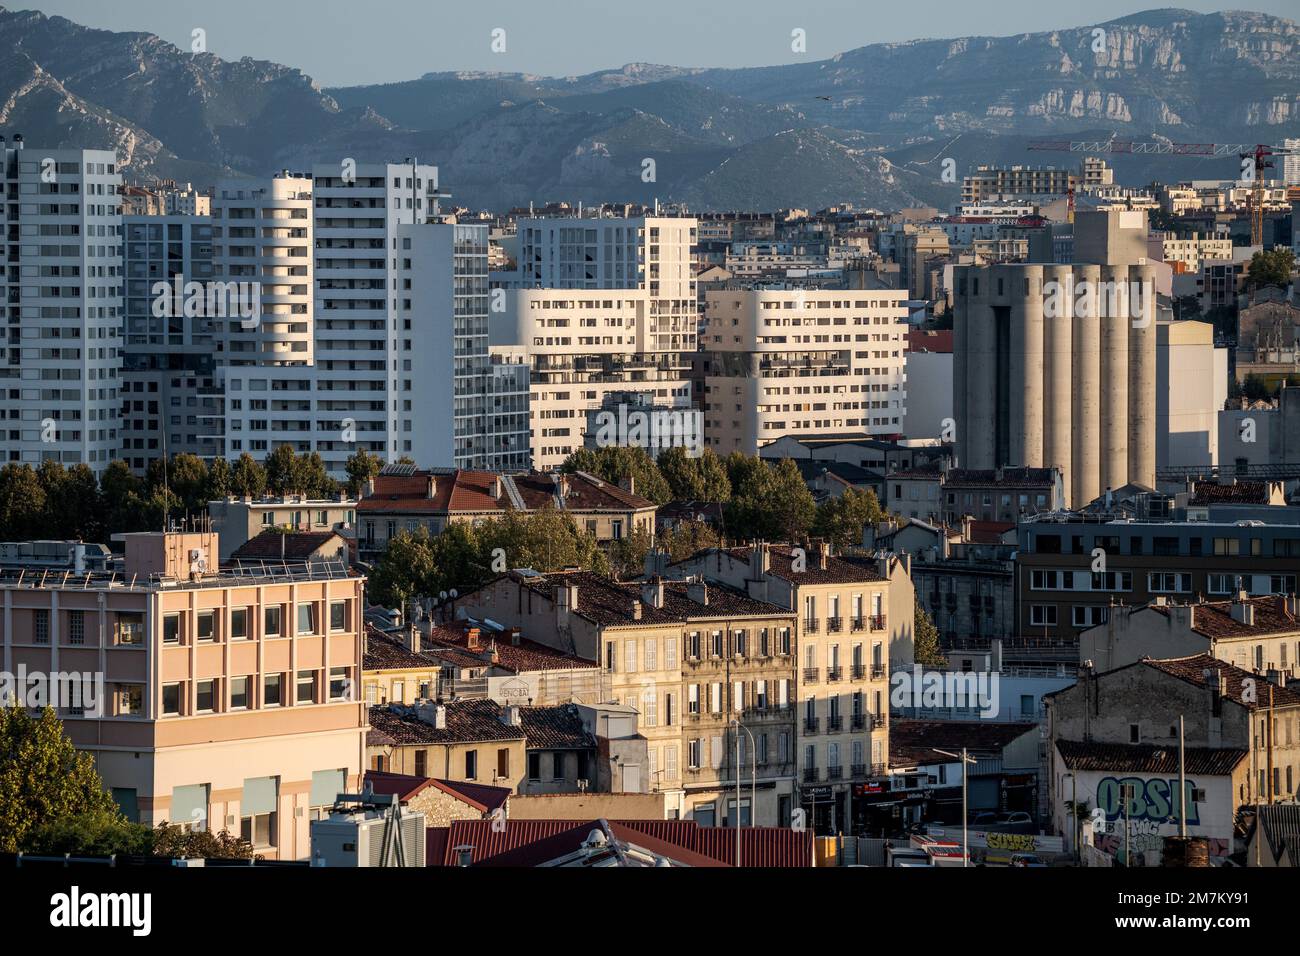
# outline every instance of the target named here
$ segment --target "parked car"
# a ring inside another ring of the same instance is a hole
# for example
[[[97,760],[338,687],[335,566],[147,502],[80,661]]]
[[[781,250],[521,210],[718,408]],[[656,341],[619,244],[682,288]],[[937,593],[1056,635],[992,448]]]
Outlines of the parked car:
[[[991,811],[975,812],[970,819],[970,825],[977,826],[985,826],[994,824],[999,822],[999,814]]]
[[[1029,813],[1021,811],[999,814],[998,822],[1006,824],[1030,824],[1034,821]]]
[[[1030,868],[1048,866],[1036,854],[1024,852],[1017,852],[1012,854],[1008,865],[1012,867],[1025,867]]]

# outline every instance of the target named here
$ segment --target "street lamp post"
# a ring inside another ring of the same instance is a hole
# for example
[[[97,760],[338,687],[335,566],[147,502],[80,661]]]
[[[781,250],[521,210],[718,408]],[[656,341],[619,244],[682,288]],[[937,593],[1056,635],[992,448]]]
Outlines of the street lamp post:
[[[752,733],[736,718],[732,718],[729,723],[736,728],[735,739],[736,758],[735,762],[736,776],[736,810],[735,814],[736,836],[736,867],[741,866],[741,835],[740,828],[741,806],[741,786],[740,731],[743,730],[750,740],[750,745],[752,762],[751,771],[751,828],[754,824],[754,816],[756,812],[756,744]]]
[[[962,783],[962,799],[963,867],[969,867],[968,820],[967,797],[967,765],[977,763],[974,759],[968,756],[967,748],[963,747],[960,754],[952,753],[932,747],[933,752],[960,760],[962,765],[961,769]]]

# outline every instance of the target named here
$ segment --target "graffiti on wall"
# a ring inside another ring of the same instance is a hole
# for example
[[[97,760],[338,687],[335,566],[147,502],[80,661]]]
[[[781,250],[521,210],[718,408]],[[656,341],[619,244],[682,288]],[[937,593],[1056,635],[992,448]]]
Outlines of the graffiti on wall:
[[[1180,808],[1178,779],[1127,777],[1123,778],[1105,777],[1099,783],[1097,789],[1097,805],[1103,812],[1107,821],[1114,821],[1124,818],[1133,821],[1156,824],[1179,821]],[[1199,825],[1199,808],[1192,798],[1196,789],[1194,780],[1186,779],[1185,784],[1185,803],[1187,810],[1187,824]],[[1128,801],[1121,798],[1124,788],[1130,788]]]

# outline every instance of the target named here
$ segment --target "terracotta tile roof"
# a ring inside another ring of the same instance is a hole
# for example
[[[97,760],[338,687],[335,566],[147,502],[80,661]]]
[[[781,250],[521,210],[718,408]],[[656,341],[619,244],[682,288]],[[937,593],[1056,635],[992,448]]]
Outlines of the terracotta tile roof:
[[[393,513],[499,515],[516,508],[509,488],[514,489],[528,511],[551,507],[573,512],[642,510],[656,507],[650,500],[583,472],[561,476],[538,472],[510,476],[481,471],[436,469],[407,475],[381,474],[374,479],[374,493],[362,498],[357,505],[358,512],[368,514]]]
[[[874,560],[856,556],[833,555],[827,558],[827,567],[823,570],[818,565],[818,559],[813,547],[805,549],[805,570],[798,572],[793,570],[795,556],[792,546],[771,543],[768,547],[770,573],[791,583],[816,585],[825,584],[867,582],[877,582],[885,580],[878,571]],[[751,560],[752,546],[726,548],[728,554],[737,561],[747,563]]]
[[[891,472],[887,475],[887,479],[916,480],[928,480],[937,481],[943,475],[938,464],[913,467]]]
[[[1270,696],[1274,706],[1283,707],[1300,706],[1300,691],[1271,684],[1263,677],[1207,654],[1201,654],[1182,658],[1166,659],[1143,658],[1139,663],[1203,688],[1210,688],[1216,675],[1222,675],[1225,682],[1225,697],[1251,710],[1269,707]],[[1253,700],[1247,700],[1247,688],[1253,686]],[[1244,681],[1252,681],[1253,685],[1246,685]]]
[[[499,632],[487,627],[479,626],[479,653],[487,654],[494,645],[498,658],[496,666],[518,673],[525,672],[593,668],[598,666],[595,661],[576,656],[520,636],[516,645],[509,632]],[[470,637],[469,633],[474,624],[470,622],[457,622],[456,624],[436,627],[426,639],[429,651],[452,648],[468,651]]]
[[[465,742],[522,740],[525,736],[521,728],[508,726],[501,720],[501,709],[495,702],[485,699],[446,702],[442,706],[446,707],[446,727],[440,729],[416,716],[415,709],[398,705],[369,706],[369,721],[372,728],[388,736],[398,745],[425,744],[440,744]]]
[[[380,630],[371,625],[366,626],[366,645],[363,657],[363,672],[396,669],[436,668],[439,664],[438,659],[411,652],[399,639]]]
[[[913,330],[907,334],[907,348],[909,352],[924,351],[939,353],[952,353],[954,349],[954,330]]]
[[[230,561],[249,560],[306,560],[325,550],[327,557],[334,557],[340,549],[346,550],[346,539],[332,531],[283,533],[268,530],[244,543],[231,556]]]
[[[1057,740],[1055,745],[1067,767],[1079,771],[1168,774],[1177,774],[1179,770],[1179,752],[1177,746],[1117,744]],[[1222,748],[1185,748],[1184,755],[1186,773],[1211,776],[1230,775],[1240,762],[1248,757],[1247,749]]]
[[[889,752],[891,765],[910,766],[943,762],[949,759],[933,752],[935,747],[955,752],[965,746],[973,757],[1000,755],[1003,749],[1014,741],[1028,733],[1038,734],[1038,725],[1034,723],[940,720],[920,720],[891,718],[889,722]]]
[[[1193,609],[1193,631],[1213,639],[1226,639],[1294,633],[1300,631],[1300,624],[1287,608],[1285,595],[1247,598],[1246,603],[1253,607],[1253,623],[1248,624],[1232,617],[1233,601],[1204,602],[1185,606],[1150,604],[1148,608],[1169,617],[1173,610],[1188,607]]]
[[[970,539],[972,543],[993,544],[1000,543],[1004,535],[1016,528],[1016,523],[979,520],[973,520],[970,525]]]
[[[1278,863],[1285,850],[1289,850],[1290,866],[1300,866],[1300,804],[1273,804],[1256,808],[1260,823],[1274,863]]]
[[[597,745],[596,737],[584,729],[577,707],[571,704],[548,706],[526,706],[520,708],[521,727],[527,738],[527,748],[541,750],[577,750],[594,749]]]
[[[570,571],[528,575],[512,572],[512,579],[553,601],[554,586],[562,584],[578,587],[577,614],[598,624],[610,626],[629,625],[645,626],[725,619],[748,616],[792,615],[790,611],[769,603],[753,599],[733,588],[710,582],[707,586],[708,604],[702,604],[689,598],[686,582],[664,581],[664,601],[662,609],[643,601],[642,584],[635,582],[618,582],[589,571]],[[634,618],[633,601],[641,601],[641,618]]]
[[[600,821],[550,820],[511,820],[505,830],[494,831],[490,821],[455,821],[442,834],[428,836],[428,866],[456,866],[455,846],[474,846],[472,866],[536,866],[575,851]],[[607,823],[615,837],[690,866],[731,866],[735,858],[735,829],[699,826],[694,821],[614,820]],[[786,828],[751,827],[741,829],[741,864],[758,867],[807,867],[813,865],[813,831],[796,831]]]

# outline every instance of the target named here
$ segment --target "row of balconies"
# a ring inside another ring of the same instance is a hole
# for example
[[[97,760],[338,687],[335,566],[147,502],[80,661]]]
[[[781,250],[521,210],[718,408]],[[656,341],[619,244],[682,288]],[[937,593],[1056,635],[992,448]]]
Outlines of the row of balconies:
[[[843,765],[836,765],[824,768],[814,767],[805,767],[801,775],[802,780],[806,783],[814,783],[822,780],[833,781],[845,779]],[[882,776],[886,773],[886,765],[880,762],[875,764],[852,764],[849,768],[849,775],[851,779],[860,779],[869,777]]]
[[[864,713],[850,715],[850,729],[863,731],[881,729],[885,726],[886,720],[884,714],[869,714]],[[822,718],[805,716],[802,725],[804,734],[816,734],[821,732]],[[838,733],[844,731],[844,719],[842,715],[834,715],[826,718],[826,733]]]
[[[858,680],[869,679],[874,680],[883,679],[885,675],[885,669],[883,664],[853,664],[849,670],[850,680]],[[817,683],[821,680],[822,669],[817,667],[804,667],[803,672],[803,683]],[[828,683],[837,682],[843,679],[844,673],[844,668],[837,666],[828,666],[825,670],[825,678]]]

